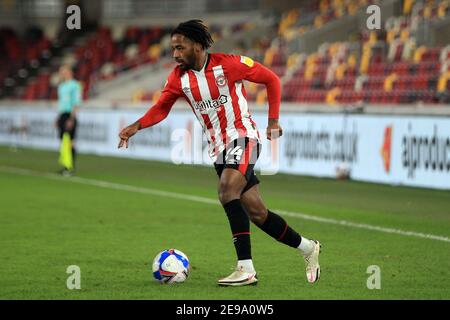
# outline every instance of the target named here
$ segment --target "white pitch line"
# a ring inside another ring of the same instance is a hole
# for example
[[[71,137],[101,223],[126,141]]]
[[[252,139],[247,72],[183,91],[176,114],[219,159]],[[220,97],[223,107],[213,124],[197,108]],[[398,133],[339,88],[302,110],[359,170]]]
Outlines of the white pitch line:
[[[77,183],[105,188],[109,189],[161,196],[190,201],[216,205],[220,204],[218,200],[204,197],[172,192],[134,186],[93,179],[77,177],[63,177],[59,175],[47,173],[43,173],[31,170],[5,166],[0,166],[0,171],[16,174],[42,177],[54,180]],[[304,213],[281,210],[274,210],[282,215],[307,220],[324,223],[348,227],[401,235],[440,241],[446,242],[450,242],[450,238],[448,237],[418,232],[384,227],[347,221],[304,214]]]

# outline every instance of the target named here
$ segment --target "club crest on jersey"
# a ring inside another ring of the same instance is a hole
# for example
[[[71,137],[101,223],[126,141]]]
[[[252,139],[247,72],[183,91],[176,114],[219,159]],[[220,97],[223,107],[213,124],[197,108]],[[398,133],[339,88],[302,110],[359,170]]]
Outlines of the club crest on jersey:
[[[215,79],[216,83],[218,87],[224,87],[227,83],[227,81],[224,75],[222,74],[220,75],[218,75]]]

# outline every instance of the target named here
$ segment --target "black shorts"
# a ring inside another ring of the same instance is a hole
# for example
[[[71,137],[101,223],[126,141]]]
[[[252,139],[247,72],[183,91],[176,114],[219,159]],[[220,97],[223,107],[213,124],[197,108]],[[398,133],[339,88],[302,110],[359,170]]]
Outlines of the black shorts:
[[[261,145],[257,140],[246,138],[239,138],[229,143],[224,151],[218,155],[216,162],[214,164],[215,169],[220,179],[222,173],[225,168],[231,168],[237,170],[243,174],[247,182],[247,184],[243,190],[242,194],[254,186],[260,183],[259,179],[255,176],[254,167],[256,162],[260,154],[261,149]]]
[[[58,135],[61,140],[62,138],[64,133],[67,132],[69,133],[71,139],[73,140],[76,136],[77,122],[76,117],[74,120],[74,124],[71,130],[66,130],[66,123],[69,119],[70,117],[70,113],[61,113],[58,119]]]

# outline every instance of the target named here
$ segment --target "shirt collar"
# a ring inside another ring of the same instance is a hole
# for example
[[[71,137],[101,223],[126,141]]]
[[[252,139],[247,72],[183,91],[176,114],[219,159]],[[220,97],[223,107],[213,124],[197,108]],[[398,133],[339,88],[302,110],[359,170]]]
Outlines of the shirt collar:
[[[202,73],[204,72],[209,61],[209,55],[207,52],[207,54],[204,65],[203,66],[200,71],[195,71],[197,70],[191,69],[191,70],[196,73]]]

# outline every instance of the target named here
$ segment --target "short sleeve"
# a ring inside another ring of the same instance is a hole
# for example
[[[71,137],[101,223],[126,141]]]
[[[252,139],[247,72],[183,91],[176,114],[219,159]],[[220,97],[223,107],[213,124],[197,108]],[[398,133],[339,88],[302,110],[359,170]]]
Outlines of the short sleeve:
[[[73,90],[73,105],[75,106],[79,106],[82,102],[82,88],[81,84],[77,81],[78,82],[75,82]]]

